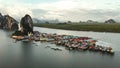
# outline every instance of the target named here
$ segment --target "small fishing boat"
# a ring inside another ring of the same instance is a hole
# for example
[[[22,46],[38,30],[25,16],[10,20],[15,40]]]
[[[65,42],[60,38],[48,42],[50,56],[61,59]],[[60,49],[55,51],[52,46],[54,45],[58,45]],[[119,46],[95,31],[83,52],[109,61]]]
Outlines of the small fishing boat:
[[[79,46],[78,49],[83,50],[88,50],[88,46]]]
[[[19,40],[23,40],[24,38],[24,36],[12,36],[13,39]]]
[[[35,37],[34,40],[36,41],[40,41],[40,37]]]
[[[50,42],[55,41],[54,38],[49,38],[45,41]]]
[[[49,39],[47,38],[40,38],[40,41],[47,41]]]
[[[31,42],[31,40],[27,39],[24,39],[20,41],[24,42]]]

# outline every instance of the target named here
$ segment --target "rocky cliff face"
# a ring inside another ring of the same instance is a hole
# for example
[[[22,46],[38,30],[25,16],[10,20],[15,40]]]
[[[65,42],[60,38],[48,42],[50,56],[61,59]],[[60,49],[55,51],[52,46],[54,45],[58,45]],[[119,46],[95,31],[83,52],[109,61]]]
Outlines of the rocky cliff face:
[[[20,24],[21,32],[22,32],[26,35],[28,35],[28,33],[33,33],[33,23],[32,19],[30,15],[26,14],[21,20]]]
[[[13,18],[8,15],[4,15],[4,17],[0,12],[0,28],[7,30],[18,30],[18,22]]]
[[[0,28],[4,27],[3,26],[4,15],[3,17],[1,13],[0,14]]]

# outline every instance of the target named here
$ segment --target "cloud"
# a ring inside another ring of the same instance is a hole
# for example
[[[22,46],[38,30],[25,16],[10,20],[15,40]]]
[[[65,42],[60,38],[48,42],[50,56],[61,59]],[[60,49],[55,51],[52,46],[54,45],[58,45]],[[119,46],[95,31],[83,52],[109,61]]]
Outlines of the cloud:
[[[114,18],[112,19],[116,18],[116,20],[119,16],[120,17],[119,15],[120,13],[117,9],[116,11],[116,8],[106,8],[108,7],[104,8],[96,8],[100,6],[98,5],[93,2],[91,2],[87,3],[83,1],[84,2],[80,2],[80,0],[75,0],[77,1],[73,0],[68,0],[64,1],[56,2],[52,3],[48,4],[49,3],[35,5],[40,8],[37,8],[41,10],[39,10],[40,12],[37,14],[39,14],[43,17],[47,19],[57,19],[55,18],[62,20],[68,21],[69,20],[73,21],[88,20],[90,19],[93,20],[103,21],[107,19]],[[41,12],[41,11],[43,11],[46,13]]]
[[[88,20],[90,20],[88,19],[101,21],[111,18],[118,20],[120,17],[120,11],[118,10],[119,6],[119,4],[115,2],[118,2],[119,0],[114,1],[112,0],[107,1],[107,0],[106,1],[102,0],[91,0],[93,1],[89,0],[54,0],[46,1],[48,0],[44,1],[36,0],[35,1],[31,0],[27,1],[29,0],[9,0],[9,2],[2,0],[0,0],[0,12],[4,14],[8,14],[16,18],[20,18],[24,16],[26,14],[30,14],[33,18],[36,17],[34,18],[45,19],[57,19],[66,21],[70,20],[73,21]]]
[[[17,18],[21,18],[22,17],[26,14],[31,14],[29,15],[34,16],[31,10],[27,8],[21,7],[7,7],[5,8],[0,8],[2,14],[8,14],[13,17]]]
[[[1,2],[0,7],[0,13],[2,13],[4,15],[8,14],[9,15],[15,18],[20,18],[24,16],[26,14],[28,14],[32,16],[33,18],[34,16],[31,8],[29,8],[31,5],[23,3],[25,1],[21,0],[11,0],[7,1],[3,0],[0,0],[0,4]]]

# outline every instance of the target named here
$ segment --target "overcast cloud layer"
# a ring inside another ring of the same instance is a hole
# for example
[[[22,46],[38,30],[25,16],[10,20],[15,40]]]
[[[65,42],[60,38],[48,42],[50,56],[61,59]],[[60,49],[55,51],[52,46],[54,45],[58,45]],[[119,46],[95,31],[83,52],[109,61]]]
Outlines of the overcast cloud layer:
[[[120,0],[0,0],[0,12],[3,14],[8,14],[12,16],[12,17],[19,18],[23,17],[26,14],[30,14],[32,17],[40,19],[57,19],[65,21],[71,20],[72,21],[78,21],[83,20],[81,21],[90,20],[103,21],[108,19],[112,19],[110,18],[117,20],[115,21],[120,21],[119,19],[120,17]]]

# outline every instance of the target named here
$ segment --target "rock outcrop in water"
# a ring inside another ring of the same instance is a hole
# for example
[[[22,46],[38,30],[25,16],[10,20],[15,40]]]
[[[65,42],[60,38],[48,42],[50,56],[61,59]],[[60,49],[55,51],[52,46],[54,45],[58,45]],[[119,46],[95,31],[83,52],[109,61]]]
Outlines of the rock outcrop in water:
[[[0,12],[0,27],[1,29],[10,30],[18,30],[18,23],[15,19],[8,15],[4,15],[4,17]]]
[[[30,15],[26,14],[21,20],[20,25],[21,31],[24,35],[28,35],[28,33],[33,33],[33,23],[32,19]]]

